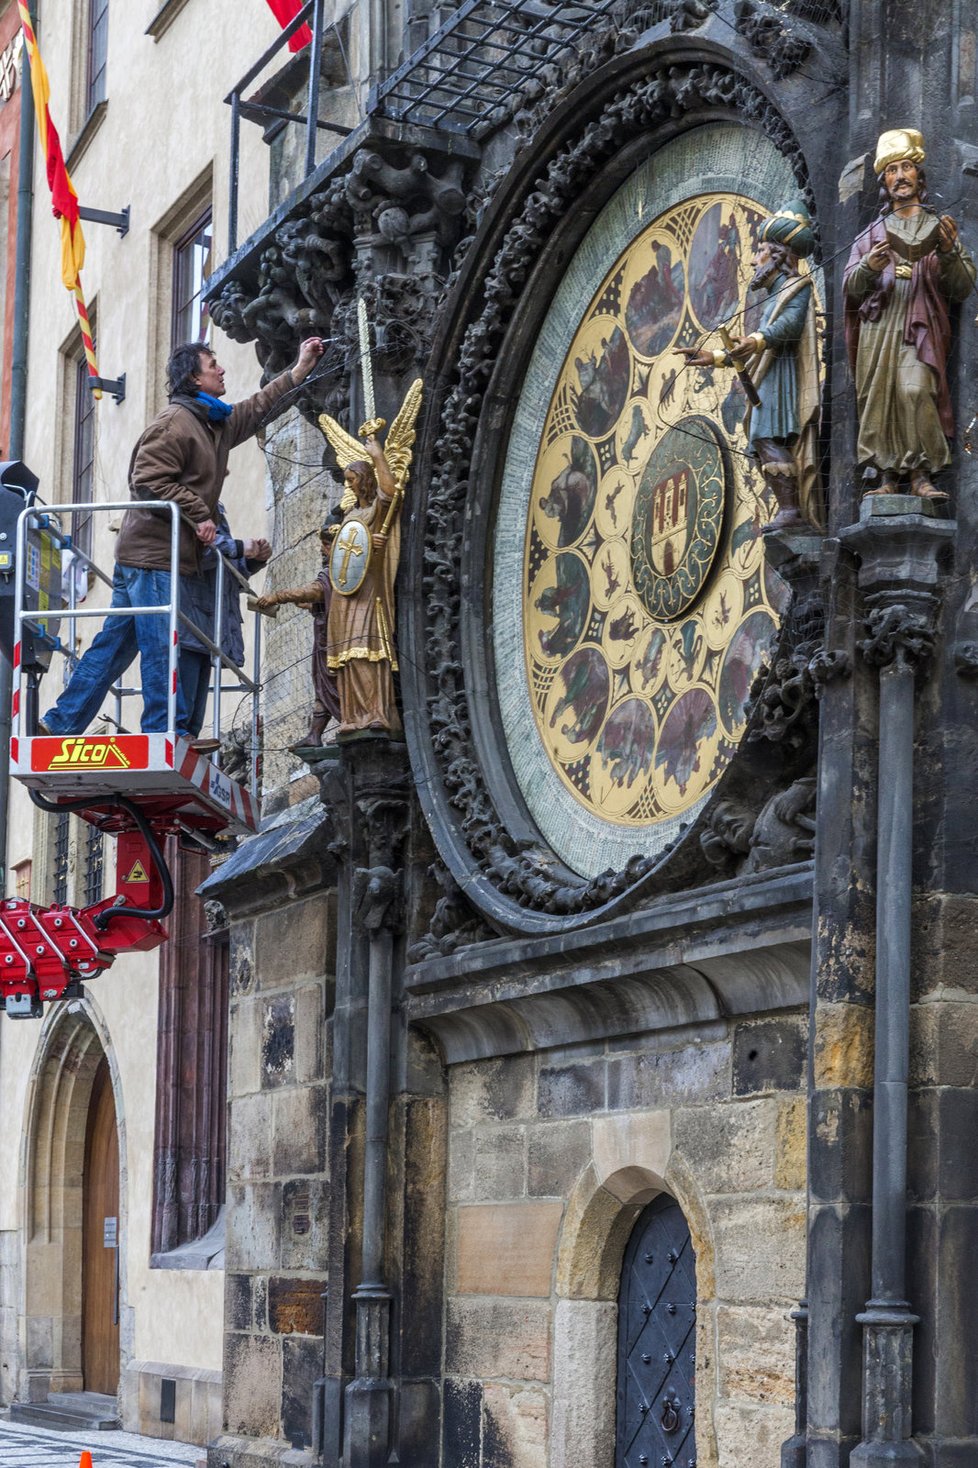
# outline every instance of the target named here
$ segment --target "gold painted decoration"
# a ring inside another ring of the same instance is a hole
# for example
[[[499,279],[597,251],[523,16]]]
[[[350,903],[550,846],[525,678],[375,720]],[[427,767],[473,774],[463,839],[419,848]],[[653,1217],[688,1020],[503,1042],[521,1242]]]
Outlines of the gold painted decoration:
[[[550,766],[586,816],[617,827],[652,826],[688,813],[714,786],[743,738],[749,690],[777,629],[785,595],[782,582],[765,568],[761,532],[777,507],[755,464],[746,457],[743,390],[732,373],[687,370],[672,348],[709,343],[721,321],[749,333],[759,314],[746,300],[751,260],[768,209],[735,192],[714,192],[683,199],[658,215],[617,257],[571,335],[540,434],[532,476],[522,574],[523,655],[535,726]]]

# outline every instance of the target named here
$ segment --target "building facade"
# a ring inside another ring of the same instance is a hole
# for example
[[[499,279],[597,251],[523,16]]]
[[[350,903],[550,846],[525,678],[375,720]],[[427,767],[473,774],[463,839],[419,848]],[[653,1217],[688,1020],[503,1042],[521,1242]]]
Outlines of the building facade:
[[[277,534],[288,545],[335,501],[337,491],[297,480],[283,456],[308,461],[323,408],[354,433],[367,410],[355,302],[365,302],[379,413],[391,422],[416,375],[425,387],[404,511],[396,628],[404,738],[350,740],[311,762],[317,793],[280,751],[299,735],[310,703],[266,695],[266,829],[205,884],[231,918],[231,1124],[224,1428],[213,1463],[273,1461],[288,1441],[322,1463],[486,1465],[965,1463],[974,1452],[973,1383],[964,1317],[973,1196],[960,1133],[974,1094],[959,1061],[974,1016],[966,935],[975,870],[954,791],[970,767],[970,305],[954,313],[951,378],[957,434],[946,520],[914,496],[864,500],[841,286],[852,241],[880,211],[876,141],[887,128],[922,129],[931,189],[971,243],[975,8],[618,0],[611,3],[325,8],[319,118],[351,130],[313,170],[273,142],[274,213],[216,272],[208,288],[216,322],[276,371],[307,327],[327,337],[331,351],[273,474]],[[815,391],[816,500],[789,516],[739,427],[744,401],[734,373],[712,363],[722,328],[756,330],[751,261],[777,213],[814,231],[802,254]],[[267,648],[270,678],[310,646],[306,613],[277,617]],[[272,588],[292,587],[317,571],[315,546],[305,566],[274,562]],[[302,99],[306,80],[281,76],[280,94]],[[675,349],[709,352],[708,366],[684,365]]]
[[[228,163],[215,100],[260,60],[266,37],[227,14],[227,82],[200,71],[186,178],[167,149],[132,173],[133,214],[164,223],[142,237],[147,280],[157,237],[191,239],[207,168],[227,230],[202,293],[241,376],[282,371],[308,334],[325,340],[321,366],[264,441],[273,548],[266,590],[307,586],[320,569],[319,527],[342,493],[321,413],[354,437],[374,407],[392,428],[416,378],[424,385],[403,507],[395,625],[399,722],[309,750],[302,742],[313,701],[309,610],[280,608],[264,632],[263,829],[212,872],[185,873],[227,921],[227,1157],[223,1270],[153,1268],[200,1258],[212,1193],[192,1218],[151,1205],[150,1136],[180,1153],[182,1103],[158,1039],[204,1033],[221,1048],[223,1004],[189,915],[163,964],[119,969],[38,1031],[2,1033],[0,1088],[27,1131],[19,1156],[2,1151],[7,1276],[16,1282],[20,1396],[69,1382],[72,1199],[46,1159],[78,1147],[103,1050],[124,1135],[123,1419],[158,1432],[164,1380],[221,1367],[220,1428],[207,1424],[211,1468],[292,1462],[349,1468],[616,1468],[639,1463],[806,1468],[909,1462],[952,1468],[975,1460],[973,1089],[975,854],[967,793],[975,759],[972,303],[950,310],[947,376],[956,436],[934,500],[863,477],[842,284],[853,241],[881,211],[876,149],[888,129],[921,130],[930,197],[973,252],[978,10],[817,0],[469,0],[463,5],[316,2],[306,11],[313,47],[269,61],[243,84]],[[731,362],[724,334],[751,336],[796,301],[792,426],[753,446],[742,422],[761,368]],[[100,235],[91,285],[111,376],[145,303],[125,242]],[[154,128],[173,115],[150,60],[125,68]],[[184,4],[145,56],[190,57],[196,5]],[[806,430],[810,453],[792,505],[776,447]],[[114,178],[97,123],[75,177]],[[774,286],[754,260],[784,238],[796,245]],[[119,458],[157,401],[147,364],[142,400],[119,441]],[[118,19],[120,56],[142,44],[128,11]],[[128,295],[126,315],[110,316],[109,280]],[[31,372],[56,339],[33,332]]]
[[[207,857],[173,854],[178,901],[166,950],[130,956],[106,983],[30,1024],[5,1023],[0,1038],[0,1095],[14,1123],[0,1146],[1,1402],[42,1422],[57,1419],[62,1393],[94,1392],[96,1411],[119,1418],[127,1429],[204,1444],[215,1436],[221,1420],[227,943],[223,920],[208,921],[194,890],[210,870]],[[38,477],[44,501],[81,504],[69,527],[75,542],[110,576],[119,515],[87,514],[84,507],[126,500],[128,462],[137,434],[166,401],[164,367],[173,344],[212,335],[199,285],[225,249],[229,161],[227,92],[280,29],[270,10],[258,7],[246,34],[233,24],[237,12],[230,0],[208,10],[226,35],[219,49],[201,42],[199,7],[178,0],[125,4],[51,2],[32,7],[51,86],[51,112],[83,208],[128,215],[124,224],[84,222],[88,255],[82,273],[102,377],[125,382],[124,398],[92,397],[72,296],[61,285],[59,229],[51,217],[44,159],[35,148],[24,459]],[[17,787],[11,791],[6,890],[39,902],[91,903],[111,891],[115,842],[73,817],[42,814]],[[227,493],[229,516],[238,535],[266,534],[265,475],[260,449],[253,443],[234,457]],[[266,151],[258,136],[244,140],[240,212],[243,228],[257,226],[269,206]],[[259,379],[251,352],[216,339],[232,400],[254,391]],[[19,18],[14,4],[0,20],[0,66],[19,62]],[[16,195],[16,153],[8,122],[20,109],[20,90],[0,104],[3,149],[12,148],[11,201]],[[53,702],[67,674],[64,658],[55,657],[41,696]],[[83,571],[77,591],[97,607],[108,590]],[[138,729],[138,704],[127,698],[122,722]],[[4,320],[12,313],[15,282],[10,274],[4,296]],[[98,622],[77,622],[79,652]]]

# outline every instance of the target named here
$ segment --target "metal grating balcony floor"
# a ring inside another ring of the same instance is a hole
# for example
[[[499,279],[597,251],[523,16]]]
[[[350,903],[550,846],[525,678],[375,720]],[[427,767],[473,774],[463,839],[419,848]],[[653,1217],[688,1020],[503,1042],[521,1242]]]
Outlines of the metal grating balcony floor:
[[[611,11],[617,0],[465,0],[450,18],[386,80],[371,92],[368,111],[391,119],[473,135],[533,79],[541,76],[557,57],[575,48],[595,22]]]

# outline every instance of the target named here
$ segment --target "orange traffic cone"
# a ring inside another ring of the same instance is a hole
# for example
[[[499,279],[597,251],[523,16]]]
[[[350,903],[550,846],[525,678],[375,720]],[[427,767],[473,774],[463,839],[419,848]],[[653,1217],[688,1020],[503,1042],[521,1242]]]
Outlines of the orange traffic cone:
[[[87,1450],[83,1450],[81,1453],[79,1463],[79,1468],[93,1468],[91,1452]]]

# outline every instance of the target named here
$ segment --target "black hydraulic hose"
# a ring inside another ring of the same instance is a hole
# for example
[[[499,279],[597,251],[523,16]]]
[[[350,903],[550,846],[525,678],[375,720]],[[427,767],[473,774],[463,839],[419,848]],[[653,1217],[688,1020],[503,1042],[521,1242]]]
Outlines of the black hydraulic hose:
[[[94,926],[102,932],[115,917],[132,916],[148,920],[165,918],[172,912],[175,899],[172,879],[164,855],[151,826],[137,806],[123,796],[117,795],[109,801],[94,801],[91,797],[63,803],[51,802],[32,789],[28,791],[34,804],[44,811],[57,814],[91,809],[95,803],[124,811],[133,821],[145,841],[151,860],[159,875],[164,889],[162,905],[154,909],[137,908],[121,904],[108,908],[94,918]]]

